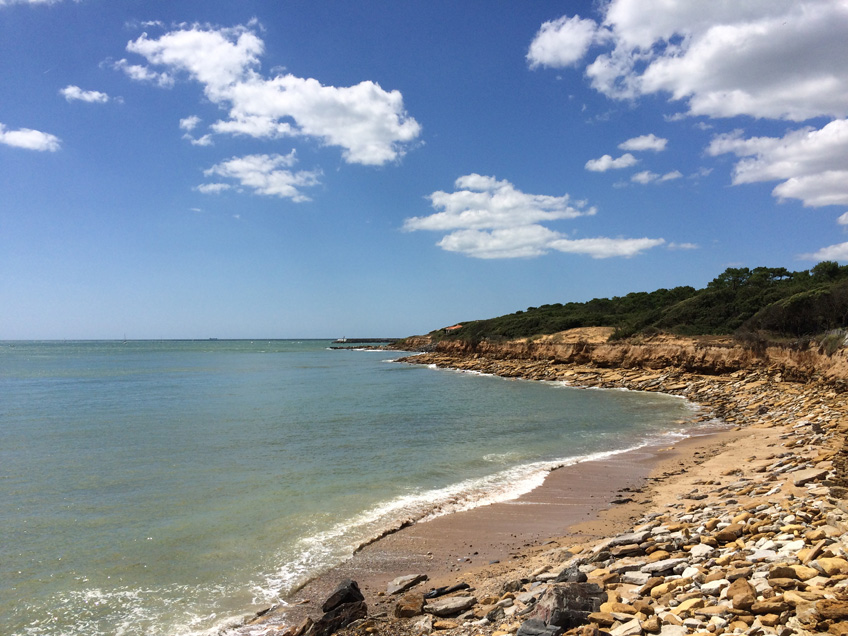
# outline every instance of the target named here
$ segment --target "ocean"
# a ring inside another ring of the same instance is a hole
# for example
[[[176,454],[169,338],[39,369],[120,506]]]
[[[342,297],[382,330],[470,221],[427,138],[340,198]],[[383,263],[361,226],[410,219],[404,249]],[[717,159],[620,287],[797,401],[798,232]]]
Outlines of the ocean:
[[[346,559],[361,544],[404,519],[420,519],[515,497],[539,485],[550,468],[681,436],[693,407],[677,397],[631,392],[574,389],[561,384],[513,380],[392,362],[401,352],[330,350],[330,340],[0,342],[0,635],[210,635],[233,620],[282,600],[304,582]]]

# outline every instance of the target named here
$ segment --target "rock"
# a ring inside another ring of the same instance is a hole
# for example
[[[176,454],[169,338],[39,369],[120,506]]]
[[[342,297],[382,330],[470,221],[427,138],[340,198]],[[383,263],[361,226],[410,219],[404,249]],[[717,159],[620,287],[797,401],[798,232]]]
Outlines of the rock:
[[[342,581],[327,599],[322,606],[322,611],[326,613],[331,611],[344,604],[364,601],[364,597],[361,592],[357,583],[351,579],[347,579]]]
[[[710,596],[719,596],[722,590],[730,585],[730,581],[726,579],[718,579],[702,585],[700,589],[703,594]]]
[[[816,603],[816,609],[823,618],[831,620],[848,620],[848,601],[844,600],[830,599],[825,599]]]
[[[411,629],[413,633],[419,636],[429,634],[433,631],[433,617],[429,615],[423,615],[412,622]]]
[[[556,578],[554,583],[582,583],[587,581],[587,575],[579,570],[578,566],[574,565],[564,569],[562,571]]]
[[[750,611],[755,614],[779,614],[792,608],[784,599],[783,595],[758,601],[752,604]]]
[[[559,636],[563,631],[562,629],[556,626],[550,626],[545,624],[542,620],[536,619],[529,619],[524,621],[516,633],[516,636]]]
[[[655,615],[649,617],[642,622],[642,629],[646,632],[655,634],[660,632],[662,626],[659,617]]]
[[[455,629],[460,625],[455,621],[442,619],[444,620],[433,621],[433,630],[442,630]]]
[[[601,605],[606,597],[606,593],[595,583],[555,583],[542,594],[528,617],[540,619],[547,624],[569,629],[587,622],[590,613],[599,611]]]
[[[401,597],[395,606],[394,615],[400,618],[408,618],[417,616],[423,613],[424,601],[423,594],[411,592]]]
[[[367,607],[365,601],[357,601],[344,603],[325,613],[313,626],[309,632],[309,636],[330,636],[339,630],[357,620],[367,618]]]
[[[660,636],[687,636],[689,632],[688,628],[682,625],[676,625],[666,624],[668,625],[663,625],[660,631]]]
[[[639,620],[635,618],[622,624],[610,631],[611,636],[636,636],[642,633],[642,627]]]
[[[828,576],[831,577],[841,574],[848,574],[848,560],[841,558],[826,558],[822,557],[813,562],[814,567],[818,566],[818,568]]]
[[[401,593],[428,579],[427,574],[413,574],[399,577],[390,582],[387,587],[387,594],[392,595]]]
[[[687,559],[683,558],[671,558],[669,559],[665,559],[647,564],[640,569],[641,572],[656,575],[673,570],[676,566],[687,562]]]
[[[820,481],[827,477],[828,471],[826,470],[813,468],[795,472],[793,475],[793,484],[800,487],[814,481]]]
[[[446,597],[435,600],[428,601],[424,606],[424,612],[440,617],[445,617],[452,616],[471,608],[477,603],[476,599],[472,596],[455,596],[453,597]]]
[[[734,609],[743,610],[750,610],[757,599],[755,590],[745,578],[739,578],[732,582],[727,591],[727,598],[731,599],[732,604]]]

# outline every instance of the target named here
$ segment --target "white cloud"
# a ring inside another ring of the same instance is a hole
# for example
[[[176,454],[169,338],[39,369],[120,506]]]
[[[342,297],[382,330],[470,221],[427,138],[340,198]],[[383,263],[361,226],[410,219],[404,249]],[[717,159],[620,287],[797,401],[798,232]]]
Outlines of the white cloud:
[[[230,184],[222,183],[209,183],[196,186],[194,189],[199,192],[205,194],[219,194],[222,192],[232,189],[232,187]]]
[[[620,157],[614,158],[610,155],[606,154],[599,158],[587,161],[585,165],[586,170],[598,172],[604,172],[613,169],[623,169],[634,165],[639,162],[631,153],[626,153]]]
[[[684,243],[670,242],[667,247],[671,250],[690,250],[699,249],[699,246],[697,244],[685,242]]]
[[[151,39],[145,34],[127,45],[128,51],[142,55],[150,64],[166,68],[161,75],[169,78],[182,73],[203,86],[205,96],[212,102],[229,110],[229,118],[212,124],[212,131],[219,134],[239,134],[262,138],[301,136],[316,138],[326,145],[340,147],[346,162],[368,165],[381,165],[405,155],[407,145],[417,138],[421,131],[419,123],[407,114],[399,90],[385,91],[375,82],[367,81],[348,87],[325,86],[315,79],[298,77],[288,74],[265,78],[258,72],[259,58],[264,51],[264,43],[250,27],[216,28],[194,25]],[[146,71],[147,77],[139,71],[137,80],[155,76],[155,72],[145,67],[138,67]]]
[[[449,232],[436,244],[443,249],[481,259],[538,257],[552,251],[587,255],[597,258],[620,256],[628,257],[664,243],[663,239],[640,238],[636,239],[598,237],[581,239],[573,239],[540,223],[593,215],[597,212],[582,201],[571,202],[569,195],[555,196],[528,194],[520,191],[507,181],[472,173],[456,180],[454,193],[438,191],[430,195],[431,204],[437,212],[429,216],[407,218],[403,228],[408,231],[427,230]]]
[[[770,181],[783,181],[772,190],[775,197],[800,199],[807,207],[848,204],[848,119],[839,119],[831,122],[820,129],[807,128],[789,132],[782,138],[761,137],[743,138],[740,131],[714,137],[707,150],[711,156],[730,153],[742,158],[734,167],[733,184],[739,184]]]
[[[272,154],[250,155],[232,158],[204,171],[205,176],[215,176],[235,179],[244,187],[252,189],[255,194],[291,199],[296,202],[310,201],[300,189],[317,185],[320,173],[316,171],[302,171],[294,172],[289,169],[297,162],[294,151],[287,155]],[[197,190],[206,193],[216,193],[225,189],[219,182],[197,186]]]
[[[840,225],[848,225],[848,212],[844,212],[839,218],[838,216],[837,223]]]
[[[4,144],[9,146],[39,151],[47,151],[54,152],[59,150],[61,142],[59,138],[54,135],[40,131],[24,128],[13,130],[7,130],[4,125],[0,122],[0,144]]]
[[[451,193],[440,191],[432,193],[429,197],[434,208],[441,211],[425,217],[414,217],[406,219],[403,227],[408,230],[439,230],[509,228],[525,226],[539,222],[573,218],[596,213],[594,208],[584,209],[584,201],[572,204],[568,195],[554,196],[527,194],[516,189],[510,182],[476,174],[471,174],[458,178],[455,183],[457,190]]]
[[[110,99],[108,94],[93,90],[84,90],[77,86],[73,85],[69,85],[59,91],[62,96],[69,102],[74,101],[83,101],[89,103],[107,103]]]
[[[211,134],[206,134],[200,137],[196,138],[191,135],[187,133],[183,135],[183,139],[188,140],[192,145],[199,146],[209,146],[214,145]]]
[[[631,177],[631,181],[642,184],[657,183],[661,183],[681,178],[683,175],[679,171],[675,170],[662,175],[647,170],[635,174]]]
[[[658,137],[653,134],[648,134],[629,139],[618,146],[619,149],[630,151],[645,151],[649,150],[659,152],[665,150],[668,139]]]
[[[612,0],[603,6],[601,23],[566,16],[543,26],[543,30],[557,32],[554,25],[571,24],[583,37],[546,38],[544,52],[535,63],[558,68],[576,63],[588,49],[588,34],[605,33],[610,46],[585,68],[594,88],[611,97],[627,99],[660,92],[685,103],[689,114],[722,117],[744,115],[800,121],[817,116],[842,117],[848,115],[848,68],[844,54],[845,34],[848,30],[848,4],[843,0],[752,0],[742,3],[725,0],[694,2],[690,0],[665,0],[659,10],[654,0]]]
[[[804,260],[819,261],[823,261],[827,260],[834,261],[848,262],[848,242],[844,242],[822,248],[813,253],[803,254],[798,257]]]
[[[192,116],[187,117],[179,120],[179,125],[180,129],[187,131],[193,131],[201,121],[200,117],[192,115]]]
[[[545,22],[537,33],[529,48],[526,58],[532,68],[543,66],[558,68],[574,65],[584,57],[593,43],[602,42],[607,36],[604,31],[599,30],[598,25],[592,19],[582,19],[578,16],[570,17],[564,16],[556,20]]]
[[[113,65],[114,68],[123,72],[131,79],[137,81],[153,83],[164,88],[168,88],[174,86],[174,80],[172,76],[164,72],[155,72],[144,66],[131,64],[125,59],[117,60]]]

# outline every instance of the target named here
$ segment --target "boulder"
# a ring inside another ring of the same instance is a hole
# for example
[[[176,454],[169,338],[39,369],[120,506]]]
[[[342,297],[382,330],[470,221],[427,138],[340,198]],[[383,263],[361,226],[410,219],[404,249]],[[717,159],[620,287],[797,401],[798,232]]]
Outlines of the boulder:
[[[423,595],[419,593],[411,592],[402,596],[398,601],[394,610],[394,616],[401,618],[407,618],[417,616],[423,613],[424,601]]]
[[[593,583],[585,583],[575,582],[554,584],[543,593],[528,617],[541,620],[546,624],[569,629],[580,626],[588,621],[589,614],[599,611],[601,604],[606,600],[606,594],[601,587]]]
[[[344,604],[364,601],[364,597],[361,592],[357,583],[349,578],[341,582],[333,592],[325,601],[321,609],[326,613],[331,611]]]

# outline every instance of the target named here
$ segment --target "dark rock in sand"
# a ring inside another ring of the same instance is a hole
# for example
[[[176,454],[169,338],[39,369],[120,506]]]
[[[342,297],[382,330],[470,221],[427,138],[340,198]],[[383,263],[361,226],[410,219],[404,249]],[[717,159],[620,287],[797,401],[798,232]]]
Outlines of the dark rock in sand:
[[[356,582],[350,579],[347,579],[342,581],[324,603],[321,609],[326,613],[332,611],[341,605],[351,603],[361,602],[365,600]]]

